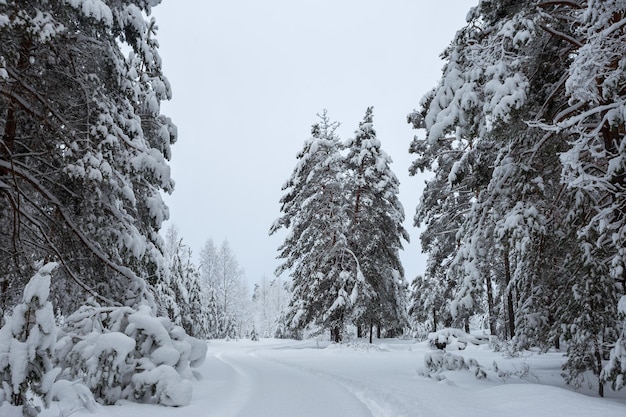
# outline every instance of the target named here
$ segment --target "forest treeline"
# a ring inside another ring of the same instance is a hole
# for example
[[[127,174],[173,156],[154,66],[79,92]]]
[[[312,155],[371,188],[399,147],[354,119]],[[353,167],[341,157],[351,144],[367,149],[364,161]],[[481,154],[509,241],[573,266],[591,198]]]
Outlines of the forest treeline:
[[[607,381],[615,389],[623,388],[626,371],[626,121],[626,4],[622,1],[521,1],[483,0],[469,12],[467,25],[460,29],[443,55],[445,65],[439,84],[422,99],[421,107],[408,117],[413,126],[427,133],[414,139],[409,150],[416,156],[410,172],[433,171],[416,212],[415,223],[425,228],[421,236],[422,247],[428,254],[427,272],[413,282],[412,316],[436,328],[441,325],[463,327],[476,313],[484,313],[490,333],[504,340],[512,339],[514,349],[561,347],[567,350],[564,376],[568,382],[578,387],[591,371],[598,379],[600,396]]]
[[[407,119],[418,131],[409,148],[415,157],[410,172],[432,172],[416,212],[414,225],[423,227],[420,239],[429,259],[424,275],[407,281],[398,254],[407,238],[397,180],[375,131],[373,108],[368,108],[352,137],[341,141],[326,111],[320,114],[295,161],[295,168],[284,185],[280,213],[269,233],[286,228],[287,236],[278,250],[279,268],[290,279],[264,279],[250,292],[229,243],[217,247],[209,240],[201,252],[198,267],[175,228],[160,234],[169,214],[161,194],[174,191],[169,164],[178,129],[161,111],[161,101],[171,99],[171,88],[162,71],[154,20],[150,16],[155,0],[108,2],[96,0],[0,0],[0,357],[0,408],[5,401],[29,415],[38,414],[36,399],[45,406],[68,381],[88,408],[91,401],[80,386],[102,403],[130,400],[182,406],[190,401],[191,368],[202,363],[206,337],[291,337],[328,332],[336,342],[355,336],[393,336],[425,328],[466,327],[480,319],[479,326],[513,350],[558,348],[565,350],[564,378],[575,387],[592,374],[602,396],[605,383],[618,390],[626,383],[626,5],[623,0],[480,0],[443,54],[445,65],[439,82]]]

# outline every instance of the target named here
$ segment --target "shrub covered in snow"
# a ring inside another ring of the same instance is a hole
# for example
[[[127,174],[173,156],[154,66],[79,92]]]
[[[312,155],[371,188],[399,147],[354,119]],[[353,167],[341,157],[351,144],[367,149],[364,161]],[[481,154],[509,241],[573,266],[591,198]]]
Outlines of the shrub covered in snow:
[[[425,354],[424,359],[426,369],[431,372],[438,372],[448,370],[454,371],[461,370],[466,370],[470,368],[465,361],[464,357],[446,352],[431,352]]]
[[[4,408],[21,408],[21,415],[30,416],[37,415],[41,408],[29,396],[39,397],[38,404],[48,407],[51,401],[58,401],[62,416],[76,407],[95,408],[94,398],[105,404],[112,404],[122,399],[173,406],[187,405],[191,399],[193,374],[190,368],[200,366],[205,359],[207,348],[206,342],[188,336],[183,328],[162,317],[155,317],[149,307],[141,307],[137,310],[127,307],[104,307],[94,304],[84,306],[65,320],[62,328],[57,328],[52,305],[48,300],[50,289],[50,275],[57,264],[51,263],[41,268],[25,287],[22,303],[16,306],[12,316],[0,330],[0,411]]]
[[[57,265],[52,262],[42,267],[31,279],[25,287],[22,302],[15,307],[13,314],[0,330],[0,404],[7,400],[11,406],[21,407],[23,416],[34,416],[41,410],[32,401],[31,394],[39,397],[48,405],[50,391],[60,370],[54,367],[51,359],[56,339],[56,327],[52,305],[48,300],[50,289],[50,275]]]
[[[99,401],[105,404],[112,404],[121,399],[135,401],[155,403],[170,406],[186,406],[191,401],[191,381],[193,375],[190,368],[199,366],[204,360],[207,348],[206,343],[187,335],[184,330],[166,318],[153,316],[148,306],[137,310],[127,307],[108,308],[94,305],[83,307],[66,319],[55,353],[60,365],[64,368],[63,376],[69,379],[82,378]]]
[[[469,343],[477,345],[486,344],[490,341],[487,337],[480,337],[469,334],[460,329],[452,328],[446,328],[439,331],[430,333],[428,336],[428,340],[432,348],[451,350],[463,350]]]
[[[486,371],[482,368],[476,360],[472,358],[465,359],[463,356],[457,355],[447,352],[435,351],[437,352],[430,352],[425,354],[424,358],[424,362],[426,370],[425,374],[430,377],[441,380],[446,378],[441,372],[450,371],[454,371],[473,370],[477,379],[486,379],[487,377]]]

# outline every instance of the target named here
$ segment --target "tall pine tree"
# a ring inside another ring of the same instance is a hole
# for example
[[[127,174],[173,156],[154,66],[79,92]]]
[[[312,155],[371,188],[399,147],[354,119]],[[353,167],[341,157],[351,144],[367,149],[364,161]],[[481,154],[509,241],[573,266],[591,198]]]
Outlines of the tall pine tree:
[[[346,182],[346,193],[350,201],[350,226],[347,233],[349,244],[359,262],[360,268],[367,284],[368,291],[359,298],[359,315],[356,319],[357,323],[370,326],[370,342],[374,324],[389,331],[389,335],[402,330],[408,325],[406,302],[407,285],[399,255],[402,245],[402,240],[409,241],[409,236],[402,224],[404,220],[404,210],[398,198],[399,190],[399,181],[390,168],[391,159],[381,148],[381,144],[373,127],[373,108],[369,107],[354,137],[344,142],[348,152],[345,160]]]
[[[292,297],[287,314],[287,320],[292,328],[302,330],[312,323],[331,331],[332,340],[339,342],[343,339],[346,325],[351,322],[359,293],[364,293],[364,279],[360,273],[354,253],[350,250],[347,229],[350,219],[342,160],[340,141],[335,132],[338,123],[330,121],[325,111],[320,117],[320,122],[312,126],[311,138],[305,141],[303,149],[297,156],[298,162],[291,177],[282,188],[287,192],[280,200],[282,214],[271,227],[270,235],[282,228],[290,229],[288,235],[279,249],[279,257],[285,261],[277,268],[276,275],[289,270],[293,281]]]
[[[436,169],[436,178],[430,183],[418,211],[418,219],[427,221],[426,237],[431,245],[434,268],[445,265],[447,277],[456,284],[451,314],[465,317],[475,312],[487,294],[490,315],[496,313],[492,307],[493,295],[500,296],[506,311],[498,316],[504,327],[492,321],[492,330],[504,329],[501,335],[515,338],[516,348],[557,346],[562,338],[568,341],[568,359],[563,368],[567,380],[575,384],[587,370],[599,376],[600,395],[603,381],[620,379],[620,338],[609,365],[602,374],[607,347],[613,345],[620,329],[617,300],[624,292],[624,151],[623,31],[624,4],[615,1],[563,2],[483,0],[468,14],[468,25],[461,30],[444,56],[447,61],[439,86],[423,100],[423,110],[410,118],[416,127],[426,127],[426,139],[414,139],[411,150],[419,155],[413,169]],[[464,197],[465,209],[452,214],[437,207],[438,202]],[[433,232],[446,232],[447,226],[450,240]]]
[[[13,305],[35,259],[50,259],[59,262],[60,266],[51,298],[63,312],[72,311],[86,296],[94,296],[106,304],[135,305],[146,299],[152,303],[150,284],[156,284],[163,273],[160,228],[168,213],[160,193],[172,191],[173,185],[166,160],[170,157],[170,145],[176,138],[176,128],[160,111],[160,102],[170,98],[170,87],[162,72],[155,36],[156,22],[145,20],[155,2],[142,0],[120,2],[8,0],[4,2],[0,14],[0,124],[0,245],[4,248],[0,256],[0,305]]]

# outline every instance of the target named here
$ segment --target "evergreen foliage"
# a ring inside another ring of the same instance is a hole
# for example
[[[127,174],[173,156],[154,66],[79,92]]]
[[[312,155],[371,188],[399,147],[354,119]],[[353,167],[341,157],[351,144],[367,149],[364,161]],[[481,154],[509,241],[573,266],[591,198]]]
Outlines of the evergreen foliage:
[[[270,229],[270,234],[283,227],[290,229],[289,235],[279,249],[279,258],[286,259],[275,274],[290,270],[293,281],[293,296],[287,317],[292,327],[302,329],[312,323],[331,330],[333,340],[338,342],[342,339],[346,324],[349,322],[360,287],[364,284],[357,272],[357,266],[353,255],[348,247],[347,231],[348,217],[342,167],[341,142],[335,133],[339,123],[331,122],[325,111],[320,117],[320,122],[312,126],[311,135],[298,155],[298,163],[291,177],[283,187],[287,192],[281,199],[281,215]]]
[[[191,259],[192,255],[191,250],[184,245],[183,239],[178,236],[177,229],[172,225],[167,231],[165,246],[165,255],[168,268],[163,280],[156,285],[157,299],[164,310],[163,315],[167,316],[176,324],[184,328],[188,335],[200,338],[206,338],[210,320],[209,316],[210,310],[205,309],[206,297],[202,290],[199,274]]]
[[[50,263],[40,268],[25,287],[22,302],[16,306],[6,325],[0,329],[0,407],[5,400],[12,406],[21,408],[23,416],[36,416],[41,410],[32,396],[38,397],[42,405],[47,408],[52,400],[71,398],[72,407],[81,406],[94,410],[94,399],[105,404],[114,404],[120,400],[154,403],[171,406],[187,405],[191,399],[191,368],[201,365],[205,358],[207,349],[206,342],[188,336],[183,328],[162,317],[156,317],[148,305],[133,309],[129,307],[102,307],[92,301],[67,318],[61,328],[57,327],[51,302],[49,301],[51,274],[58,264]]]
[[[282,216],[277,219],[270,230],[270,235],[283,227],[290,230],[277,256],[285,261],[276,271],[277,276],[288,270],[293,280],[291,301],[286,316],[287,323],[293,330],[300,331],[312,324],[331,331],[331,339],[338,342],[343,339],[347,324],[384,326],[390,331],[401,329],[408,323],[405,302],[406,284],[399,258],[402,239],[408,240],[408,235],[401,225],[405,214],[397,197],[399,182],[389,167],[390,159],[381,149],[373,127],[373,109],[369,108],[353,139],[342,145],[336,133],[338,123],[330,121],[325,110],[320,116],[320,122],[312,126],[311,135],[297,156],[298,162],[291,177],[283,187],[286,193],[280,200]]]
[[[546,349],[567,341],[568,347],[564,376],[575,386],[588,370],[597,376],[601,396],[604,382],[624,380],[619,358],[623,318],[618,315],[618,300],[625,294],[624,251],[625,118],[624,81],[624,27],[626,8],[621,1],[560,2],[483,0],[468,13],[468,25],[461,29],[444,55],[446,62],[439,85],[423,99],[421,110],[408,116],[415,128],[426,128],[426,138],[415,137],[410,149],[417,157],[410,172],[433,170],[436,175],[428,184],[415,216],[416,225],[427,226],[420,239],[430,258],[422,287],[452,289],[446,294],[453,320],[458,324],[487,307],[491,332],[503,338],[514,338],[517,349],[537,346]],[[416,317],[431,315],[416,302],[411,310]],[[613,355],[607,366],[608,350]],[[432,301],[423,306],[432,310]]]
[[[0,18],[0,149],[0,244],[3,248],[0,263],[0,307],[13,306],[35,259],[54,259],[61,265],[51,296],[64,314],[71,312],[90,295],[110,305],[135,305],[152,297],[148,284],[155,284],[162,275],[162,238],[157,234],[168,213],[160,192],[171,192],[173,186],[167,161],[170,157],[170,144],[176,140],[176,128],[160,111],[160,102],[170,98],[170,87],[161,70],[153,20],[146,21],[155,2],[140,0],[122,2],[10,0],[3,2]]]
[[[31,394],[42,399],[46,408],[50,405],[50,393],[54,382],[61,369],[54,367],[53,357],[56,340],[56,327],[52,305],[48,299],[50,288],[50,275],[58,264],[50,263],[45,265],[33,276],[25,287],[22,302],[15,307],[12,315],[7,322],[0,330],[0,381],[2,385],[0,389],[0,406],[5,398],[12,406],[20,406],[24,416],[36,416],[41,410],[32,401]]]
[[[140,402],[152,402],[169,406],[187,405],[191,399],[191,367],[197,367],[205,360],[207,343],[187,335],[183,329],[166,318],[153,316],[149,308],[141,307],[137,310],[126,307],[102,307],[95,304],[84,306],[67,318],[57,343],[56,356],[59,365],[63,370],[62,377],[71,380],[79,378],[85,382],[97,400],[105,404],[113,404],[121,399]]]
[[[373,108],[369,107],[353,138],[346,141],[344,145],[348,151],[345,161],[345,168],[348,173],[346,180],[346,192],[352,205],[350,227],[348,233],[349,245],[357,259],[368,289],[360,298],[358,315],[355,319],[356,323],[370,325],[370,336],[372,324],[385,328],[391,332],[395,330],[401,332],[408,324],[406,301],[407,284],[404,278],[404,271],[398,254],[402,247],[402,239],[409,242],[409,236],[402,224],[404,220],[404,210],[398,198],[399,190],[399,181],[390,169],[391,159],[381,148],[381,144],[373,127]]]

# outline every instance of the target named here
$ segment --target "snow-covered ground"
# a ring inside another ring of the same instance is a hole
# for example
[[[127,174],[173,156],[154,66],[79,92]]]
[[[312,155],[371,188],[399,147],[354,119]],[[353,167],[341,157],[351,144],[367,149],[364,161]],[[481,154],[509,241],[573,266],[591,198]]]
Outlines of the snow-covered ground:
[[[560,366],[564,357],[558,352],[543,354],[529,352],[514,358],[494,351],[487,345],[470,345],[464,350],[451,353],[462,357],[470,364],[469,369],[430,374],[426,369],[424,359],[434,352],[427,343],[393,339],[381,340],[372,345],[362,342],[339,345],[318,341],[291,341],[264,339],[258,342],[246,340],[234,341],[210,341],[207,360],[198,370],[191,405],[180,408],[125,403],[117,406],[99,407],[94,415],[85,410],[73,410],[72,416],[118,417],[123,416],[151,417],[306,416],[482,416],[572,416],[626,416],[626,392],[613,392],[608,388],[604,400],[594,395],[593,388],[584,387],[578,392],[566,387],[560,375]],[[40,415],[47,417],[63,415],[58,403]],[[477,368],[485,372],[487,379],[476,379]]]

